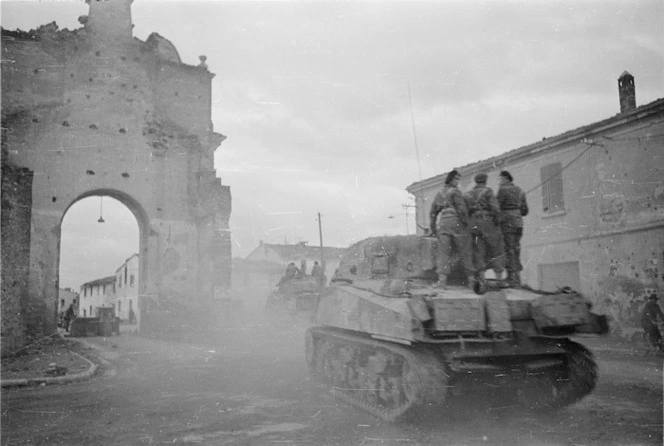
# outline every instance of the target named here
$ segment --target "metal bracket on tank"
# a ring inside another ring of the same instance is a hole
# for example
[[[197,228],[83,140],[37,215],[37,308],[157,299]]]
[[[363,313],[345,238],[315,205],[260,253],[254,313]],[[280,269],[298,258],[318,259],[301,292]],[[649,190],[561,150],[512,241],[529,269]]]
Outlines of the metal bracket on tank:
[[[410,346],[413,342],[406,340],[392,337],[374,334],[372,334],[371,337],[378,340],[382,340],[401,344]]]

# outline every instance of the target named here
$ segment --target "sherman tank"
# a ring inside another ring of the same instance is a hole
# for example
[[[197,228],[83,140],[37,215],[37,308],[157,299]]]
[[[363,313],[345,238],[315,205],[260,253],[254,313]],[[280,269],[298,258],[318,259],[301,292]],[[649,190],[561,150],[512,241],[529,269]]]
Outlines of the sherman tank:
[[[304,275],[299,277],[288,278],[279,283],[272,292],[268,295],[265,305],[265,311],[269,313],[277,312],[294,314],[301,313],[306,313],[311,315],[316,307],[323,286],[321,278],[308,275]]]
[[[606,318],[592,313],[589,302],[580,294],[566,287],[555,292],[544,292],[525,288],[504,288],[496,281],[489,280],[481,296],[451,276],[445,289],[436,288],[435,257],[438,242],[433,237],[405,236],[369,238],[349,247],[329,285],[322,290],[314,318],[314,325],[306,331],[305,356],[312,377],[343,401],[362,409],[385,421],[398,421],[418,412],[448,405],[456,398],[480,397],[480,401],[503,406],[517,405],[529,410],[551,410],[572,404],[592,392],[598,377],[597,366],[590,350],[569,338],[573,335],[595,335],[608,333]]]

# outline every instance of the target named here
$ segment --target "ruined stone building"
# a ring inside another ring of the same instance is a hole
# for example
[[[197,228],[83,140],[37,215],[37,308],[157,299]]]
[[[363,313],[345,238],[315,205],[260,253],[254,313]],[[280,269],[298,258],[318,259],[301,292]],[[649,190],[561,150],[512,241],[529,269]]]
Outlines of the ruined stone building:
[[[230,286],[231,259],[229,221],[231,209],[230,190],[216,176],[212,155],[225,137],[213,131],[211,116],[211,75],[202,57],[199,65],[184,64],[173,44],[154,33],[145,42],[132,37],[131,0],[89,1],[89,15],[78,19],[84,26],[75,30],[61,30],[53,23],[28,32],[2,30],[2,352],[10,352],[30,340],[55,332],[56,321],[61,220],[69,208],[81,198],[108,195],[122,202],[133,212],[139,226],[139,306],[143,315],[141,330],[156,330],[174,324],[204,325],[200,318],[217,288]]]
[[[611,316],[613,331],[628,336],[640,329],[639,312],[645,294],[655,290],[664,291],[664,98],[637,107],[634,77],[625,71],[618,80],[620,113],[610,118],[551,137],[497,156],[457,168],[462,176],[460,190],[472,189],[474,174],[483,172],[489,175],[488,185],[496,190],[500,170],[508,170],[527,195],[530,212],[524,219],[524,232],[521,255],[524,268],[522,279],[533,288],[552,290],[566,285],[581,291],[594,301],[595,310]],[[434,195],[443,186],[445,174],[408,185],[407,190],[416,197],[418,231],[429,227],[429,211]]]

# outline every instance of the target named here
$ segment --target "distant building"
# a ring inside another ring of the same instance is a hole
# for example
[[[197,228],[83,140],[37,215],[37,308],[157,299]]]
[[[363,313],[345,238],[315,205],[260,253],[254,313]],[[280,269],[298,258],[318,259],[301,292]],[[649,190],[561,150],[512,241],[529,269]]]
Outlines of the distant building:
[[[526,192],[531,213],[526,217],[522,247],[523,281],[534,288],[550,290],[567,285],[584,293],[592,300],[596,311],[611,315],[613,331],[628,336],[640,330],[639,313],[645,293],[664,289],[664,139],[664,98],[642,106],[636,107],[634,78],[625,71],[618,80],[620,113],[610,118],[510,151],[498,156],[457,168],[462,177],[460,188],[465,191],[473,187],[473,176],[481,172],[489,175],[488,185],[496,190],[499,172],[507,169],[514,177],[514,182]],[[429,211],[434,195],[443,187],[445,173],[408,185],[407,190],[416,198],[416,215],[419,234],[429,227]]]
[[[138,323],[139,312],[138,309],[138,287],[139,255],[133,254],[116,270],[115,279],[115,293],[106,301],[106,305],[115,307],[115,315],[126,322]],[[131,320],[130,313],[132,313],[135,319]]]
[[[58,313],[58,317],[61,318],[69,307],[72,303],[75,314],[78,314],[78,303],[79,293],[76,292],[69,288],[61,289],[60,287],[58,295],[58,304],[57,309]]]
[[[107,306],[106,302],[114,300],[116,276],[109,276],[82,284],[80,290],[78,317],[97,317],[97,308]]]
[[[325,275],[329,280],[338,266],[345,249],[333,247],[324,247],[321,261],[321,246],[309,246],[306,241],[291,245],[283,244],[268,244],[261,241],[258,247],[242,260],[234,260],[233,279],[233,289],[245,286],[254,286],[258,285],[272,288],[282,276],[288,263],[293,262],[299,269],[304,264],[306,274],[310,274],[314,263],[323,261]]]

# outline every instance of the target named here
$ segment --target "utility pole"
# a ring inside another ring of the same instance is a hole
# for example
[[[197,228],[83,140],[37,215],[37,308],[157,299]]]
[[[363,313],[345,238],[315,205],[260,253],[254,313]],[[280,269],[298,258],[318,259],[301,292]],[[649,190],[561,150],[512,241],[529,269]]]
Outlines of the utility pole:
[[[319,228],[320,248],[321,263],[321,267],[325,272],[325,264],[323,250],[323,242],[322,229],[321,214],[322,213],[318,212],[318,222]]]

